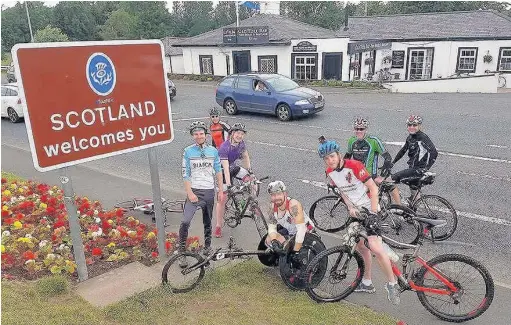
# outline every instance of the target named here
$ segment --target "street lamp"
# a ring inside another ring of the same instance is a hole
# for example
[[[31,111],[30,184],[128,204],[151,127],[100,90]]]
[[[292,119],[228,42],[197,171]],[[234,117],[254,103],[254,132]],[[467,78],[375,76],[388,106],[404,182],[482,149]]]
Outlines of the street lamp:
[[[24,1],[25,5],[27,17],[30,33],[31,38],[31,42],[34,42],[34,40],[31,24],[28,8],[27,1]]]

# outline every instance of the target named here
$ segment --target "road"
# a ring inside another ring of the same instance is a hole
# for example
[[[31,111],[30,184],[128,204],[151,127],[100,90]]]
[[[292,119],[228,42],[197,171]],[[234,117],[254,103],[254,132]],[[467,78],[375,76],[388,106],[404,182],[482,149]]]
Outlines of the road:
[[[370,131],[384,140],[390,153],[394,156],[406,136],[405,118],[412,113],[423,115],[425,130],[441,152],[433,169],[438,175],[434,184],[425,188],[425,192],[438,194],[448,199],[460,213],[458,229],[448,243],[426,244],[422,252],[425,257],[431,257],[444,253],[455,252],[472,256],[486,264],[498,285],[496,301],[486,315],[470,323],[505,324],[511,313],[504,303],[511,298],[511,273],[508,269],[511,258],[511,217],[508,210],[511,205],[511,145],[508,141],[511,118],[509,94],[397,94],[321,89],[327,100],[326,110],[310,118],[283,123],[270,116],[247,114],[226,117],[228,123],[244,122],[249,130],[246,139],[255,172],[261,177],[269,175],[274,179],[281,179],[287,184],[291,196],[300,199],[307,208],[327,191],[311,184],[324,181],[323,163],[316,153],[318,135],[337,140],[344,147],[351,133],[350,124],[353,116],[362,115],[370,119]],[[174,189],[182,184],[180,172],[182,149],[192,142],[186,130],[191,121],[199,119],[207,120],[208,111],[214,104],[214,85],[177,82],[178,94],[172,104],[175,138],[172,144],[158,148],[161,182],[164,189]],[[86,167],[131,180],[147,183],[150,179],[146,151],[141,151],[84,164]],[[403,317],[410,325],[417,321],[416,315],[424,316],[427,322],[436,324],[437,320],[426,312],[414,298],[412,307],[405,309],[390,307],[380,293],[377,298],[369,299],[363,295],[354,296],[353,301]],[[2,144],[28,150],[27,134],[23,124],[14,124],[2,119]],[[327,246],[332,246],[337,242],[336,238],[326,237]],[[394,169],[405,168],[404,157]],[[508,315],[498,314],[500,304]]]

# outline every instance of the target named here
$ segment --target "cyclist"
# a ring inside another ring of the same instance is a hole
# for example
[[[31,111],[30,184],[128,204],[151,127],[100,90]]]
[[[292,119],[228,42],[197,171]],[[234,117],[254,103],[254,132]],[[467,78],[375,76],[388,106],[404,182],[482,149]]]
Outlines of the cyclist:
[[[409,134],[404,145],[396,155],[394,159],[393,164],[399,161],[407,151],[409,156],[408,165],[409,168],[396,173],[391,176],[392,180],[397,183],[405,179],[414,179],[419,178],[432,167],[438,155],[437,149],[430,139],[422,130],[422,126],[423,118],[417,115],[410,115],[406,122]],[[410,188],[411,194],[410,200],[414,197],[415,191]]]
[[[206,143],[207,125],[201,121],[196,121],[190,124],[189,131],[196,143],[185,148],[183,156],[182,169],[184,184],[187,196],[184,208],[183,219],[180,226],[179,233],[179,251],[184,251],[188,234],[188,230],[197,208],[202,208],[205,241],[203,253],[207,255],[211,253],[211,222],[214,204],[215,184],[215,175],[217,182],[222,183],[222,177],[220,161],[217,149],[214,148]],[[180,261],[180,266],[184,267],[188,266],[184,257]],[[218,200],[223,200],[224,192],[218,192]]]
[[[271,200],[268,212],[268,235],[266,239],[266,243],[268,247],[272,247],[277,252],[282,251],[282,244],[292,236],[296,236],[294,245],[292,258],[296,257],[297,260],[300,260],[300,252],[306,233],[314,230],[314,225],[304,210],[300,202],[287,196],[287,189],[285,185],[282,181],[274,181],[268,184],[267,190]]]
[[[210,115],[211,121],[209,128],[212,139],[212,145],[216,148],[220,148],[221,145],[228,137],[230,126],[226,123],[220,120],[220,110],[214,106],[210,111]]]
[[[370,173],[374,181],[379,185],[383,179],[382,177],[378,176],[378,159],[380,155],[384,159],[383,170],[390,170],[392,167],[392,156],[386,151],[382,142],[378,137],[368,134],[367,131],[369,124],[368,120],[362,117],[356,117],[353,121],[353,126],[355,135],[348,139],[348,148],[344,158],[347,159],[353,158],[352,159],[362,162]],[[401,204],[398,190],[396,186],[391,192],[392,197],[396,204]]]
[[[244,124],[240,123],[236,123],[231,126],[229,139],[224,142],[219,149],[219,153],[223,174],[223,182],[219,182],[219,192],[226,191],[227,187],[232,185],[231,180],[235,178],[246,180],[251,172],[251,164],[249,155],[244,141],[243,140],[246,133],[246,128]],[[217,201],[216,212],[216,227],[214,235],[218,238],[222,237],[221,229],[223,216],[225,212],[226,197],[222,195],[222,199]],[[239,160],[243,160],[243,168],[237,164]]]
[[[361,162],[349,159],[344,159],[340,154],[340,146],[334,141],[325,141],[318,146],[318,154],[324,161],[327,168],[326,173],[330,183],[338,188],[342,196],[351,216],[357,218],[359,209],[363,207],[369,210],[371,218],[379,218],[375,215],[379,210],[378,197],[378,188],[377,186]],[[383,248],[382,238],[368,228],[368,245],[370,250],[366,248],[362,240],[357,245],[357,249],[362,256],[366,267],[362,281],[355,291],[363,292],[374,293],[375,289],[371,280],[371,273],[372,259],[371,252],[375,255],[381,267],[387,278],[388,282],[385,286],[388,300],[394,304],[399,304],[399,287],[393,273],[390,260],[388,255]]]

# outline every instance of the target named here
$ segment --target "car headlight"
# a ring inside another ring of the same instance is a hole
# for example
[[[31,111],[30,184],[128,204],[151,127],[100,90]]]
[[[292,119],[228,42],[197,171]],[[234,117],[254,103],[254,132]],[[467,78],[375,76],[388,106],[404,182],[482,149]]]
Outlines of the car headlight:
[[[303,100],[296,101],[295,104],[296,105],[306,105],[310,103],[308,99],[301,99]]]

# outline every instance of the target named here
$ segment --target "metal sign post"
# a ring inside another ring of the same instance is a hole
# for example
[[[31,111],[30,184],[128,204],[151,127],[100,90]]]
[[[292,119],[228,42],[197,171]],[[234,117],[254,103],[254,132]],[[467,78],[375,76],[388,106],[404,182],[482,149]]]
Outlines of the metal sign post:
[[[88,279],[88,275],[81,232],[81,228],[78,217],[74,199],[75,195],[73,188],[71,179],[68,175],[68,167],[60,168],[60,180],[64,193],[64,199],[65,205],[68,215],[74,257],[77,265],[77,271],[80,282]]]
[[[148,148],[148,154],[150,171],[153,197],[155,217],[156,221],[158,245],[158,253],[160,258],[164,257],[166,253],[165,248],[165,230],[163,217],[162,200],[160,182],[159,174],[157,157],[156,152],[154,148]]]

